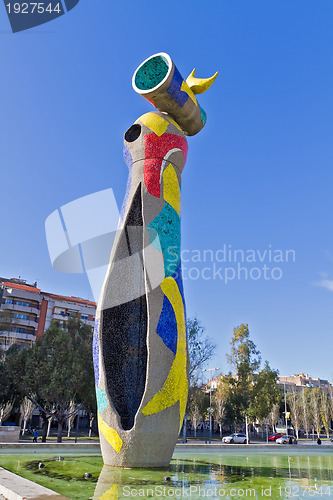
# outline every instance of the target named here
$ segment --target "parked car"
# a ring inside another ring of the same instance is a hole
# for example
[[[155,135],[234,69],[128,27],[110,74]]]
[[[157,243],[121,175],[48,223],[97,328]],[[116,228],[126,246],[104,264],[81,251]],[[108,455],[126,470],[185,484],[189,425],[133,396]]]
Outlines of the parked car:
[[[277,441],[275,440],[283,436],[283,434],[281,433],[275,433],[270,436],[268,438],[269,441]]]
[[[231,444],[232,443],[241,444],[245,444],[247,443],[247,439],[245,434],[239,433],[235,433],[228,436],[226,436],[222,438],[222,442],[225,443]]]
[[[278,444],[297,444],[297,440],[295,436],[287,435],[281,435],[283,436],[279,438],[274,441]]]

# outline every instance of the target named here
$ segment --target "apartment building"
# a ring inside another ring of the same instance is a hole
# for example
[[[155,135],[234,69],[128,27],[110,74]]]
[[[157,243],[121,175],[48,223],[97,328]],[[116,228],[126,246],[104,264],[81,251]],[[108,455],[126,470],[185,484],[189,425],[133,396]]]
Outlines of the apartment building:
[[[318,378],[313,378],[308,374],[300,373],[302,374],[296,374],[292,376],[282,376],[278,377],[277,384],[279,385],[288,392],[301,392],[303,388],[307,387],[312,388],[320,388],[324,390],[329,394],[333,394],[333,385],[327,380],[322,379]],[[205,392],[209,392],[210,388],[214,392],[217,388],[220,376],[210,379],[205,385]],[[233,379],[237,376],[232,375]]]
[[[13,279],[7,280],[0,277],[0,295],[1,303],[0,308],[1,314],[0,319],[5,318],[3,326],[0,330],[0,348],[7,349],[14,343],[27,347],[31,347],[37,336],[40,314],[40,308],[42,300],[41,294],[41,290],[37,288],[37,283],[30,285],[19,279]]]
[[[42,325],[41,329],[44,331],[49,327],[52,320],[55,319],[60,321],[61,326],[64,326],[65,322],[70,318],[77,318],[87,324],[93,329],[94,327],[96,308],[96,303],[90,301],[75,297],[62,296],[60,295],[42,292],[41,314],[40,321]]]
[[[76,317],[89,325],[92,330],[94,326],[96,307],[96,303],[76,297],[71,297],[44,292],[37,287],[37,283],[32,284],[28,284],[25,280],[12,278],[10,279],[0,278],[0,348],[7,350],[13,343],[26,347],[31,347],[37,338],[42,336],[44,332],[49,326],[53,319],[58,319],[63,327],[70,317]]]
[[[307,387],[312,388],[320,388],[324,390],[329,393],[333,392],[332,384],[330,384],[328,380],[317,378],[313,378],[308,374],[301,373],[290,376],[280,376],[278,380],[278,385],[285,387],[286,392],[301,392],[303,388]]]

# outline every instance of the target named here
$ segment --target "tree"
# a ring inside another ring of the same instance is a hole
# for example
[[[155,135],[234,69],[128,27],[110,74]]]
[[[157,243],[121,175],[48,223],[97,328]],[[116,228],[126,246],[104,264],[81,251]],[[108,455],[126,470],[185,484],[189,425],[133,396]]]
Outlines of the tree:
[[[247,324],[241,324],[240,326],[233,329],[233,335],[230,342],[231,348],[231,355],[227,355],[227,360],[235,370],[238,377],[243,378],[247,380],[251,379],[256,370],[260,367],[261,360],[260,353],[253,341],[250,338],[249,328]]]
[[[7,310],[4,310],[0,309],[0,332],[6,332],[11,331],[12,326],[13,322],[13,313]]]
[[[83,409],[86,411],[89,419],[89,437],[91,437],[92,433],[93,420],[97,418],[97,405],[96,394],[95,390],[93,391],[89,391],[89,392],[86,396]]]
[[[0,403],[0,426],[2,425],[3,421],[5,421],[10,415],[13,408],[13,403],[11,402],[2,402],[4,403]]]
[[[214,413],[219,426],[220,432],[220,438],[222,438],[222,427],[224,418],[225,418],[227,402],[230,395],[229,390],[230,392],[230,386],[229,382],[228,377],[221,375],[218,382],[216,391],[214,395]]]
[[[27,422],[31,419],[33,411],[35,407],[35,406],[29,398],[25,397],[21,403],[20,407],[21,417],[22,415],[23,425],[22,436],[24,436]]]
[[[299,431],[302,421],[303,414],[302,410],[302,406],[300,398],[300,395],[297,394],[296,391],[293,391],[287,394],[287,400],[289,405],[290,411],[291,422],[294,428],[296,434],[296,438],[299,439]]]
[[[279,418],[280,414],[280,406],[279,402],[275,404],[274,404],[269,414],[269,421],[271,425],[274,432],[276,432],[276,424]]]
[[[320,403],[320,389],[316,389],[312,388],[311,390],[310,397],[311,410],[312,414],[312,419],[314,427],[314,431],[316,432],[318,437],[320,437],[321,424]]]
[[[277,385],[278,371],[271,369],[267,360],[264,366],[260,371],[261,359],[260,352],[254,343],[250,338],[250,332],[247,324],[242,324],[238,327],[234,328],[232,337],[230,342],[231,348],[231,354],[227,356],[228,361],[234,373],[230,372],[227,378],[228,386],[227,396],[224,405],[224,418],[227,423],[234,426],[235,430],[244,423],[246,415],[250,417],[254,420],[261,422],[269,418],[270,414],[281,398],[281,393]]]
[[[254,374],[260,366],[260,353],[257,349],[254,343],[250,338],[249,329],[247,324],[241,324],[240,326],[233,329],[233,335],[230,342],[231,348],[231,354],[227,355],[227,359],[234,372],[234,377],[230,372],[229,376],[230,390],[230,396],[226,405],[226,419],[230,425],[233,425],[236,430],[240,424],[243,424],[250,405],[250,399],[254,378]]]
[[[189,371],[190,385],[196,385],[197,373],[209,359],[211,359],[217,346],[205,334],[205,330],[204,328],[196,317],[192,318],[194,319],[188,318],[186,323],[187,327],[188,346],[189,356],[189,364],[190,366]]]
[[[264,367],[258,374],[254,375],[253,385],[250,391],[250,402],[248,411],[248,415],[253,419],[262,422],[269,417],[269,415],[273,407],[278,403],[281,398],[281,391],[277,384],[278,376],[278,371],[272,370],[267,360]]]
[[[58,321],[53,321],[41,339],[37,340],[31,349],[27,358],[26,367],[25,385],[28,397],[36,404],[42,412],[45,426],[50,416],[58,422],[58,430],[57,441],[62,442],[62,429],[67,419],[78,413],[94,390],[94,382],[92,352],[92,333],[90,327],[76,319],[70,318],[63,329]],[[73,401],[74,406],[70,407]]]
[[[320,392],[320,402],[321,416],[322,422],[325,428],[326,433],[328,438],[330,437],[329,433],[330,423],[332,417],[330,401],[330,398],[326,391],[322,390]]]
[[[0,421],[3,421],[9,417],[14,404],[20,404],[20,403],[24,396],[21,389],[21,379],[24,373],[21,361],[24,349],[14,344],[6,351],[1,351],[0,356],[0,378],[1,382],[0,387]]]
[[[199,387],[193,386],[195,387],[190,387],[189,393],[188,404],[188,414],[191,420],[194,431],[194,437],[196,437],[197,429],[199,423],[204,417],[205,412],[207,408],[207,396]]]
[[[302,390],[302,394],[301,398],[302,406],[303,409],[301,421],[305,432],[307,436],[308,439],[309,435],[309,426],[312,417],[309,402],[309,388],[304,388],[303,386]]]
[[[74,420],[76,415],[75,408],[76,410],[76,405],[74,401],[71,401],[68,409],[69,415],[67,419],[67,435],[68,439],[70,437],[70,433],[72,426]]]

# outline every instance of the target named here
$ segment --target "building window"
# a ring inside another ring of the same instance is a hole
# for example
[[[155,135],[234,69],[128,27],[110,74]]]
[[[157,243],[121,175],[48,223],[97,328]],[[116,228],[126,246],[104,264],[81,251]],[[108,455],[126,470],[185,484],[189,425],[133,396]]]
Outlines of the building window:
[[[23,314],[17,314],[17,313],[12,316],[15,318],[21,319],[25,320],[28,320],[28,316]]]
[[[88,320],[89,319],[89,315],[83,314],[81,314],[81,319],[84,320]]]
[[[17,333],[27,333],[26,329],[24,328],[14,327],[13,329],[12,327],[12,332]]]
[[[73,317],[73,318],[77,317],[77,313],[78,315],[77,311],[68,311],[68,313],[67,313],[69,317]]]
[[[13,304],[13,300],[11,299],[6,299],[5,302],[5,304]]]
[[[16,305],[18,305],[26,307],[30,307],[30,304],[25,302],[16,301],[16,303],[15,301]]]

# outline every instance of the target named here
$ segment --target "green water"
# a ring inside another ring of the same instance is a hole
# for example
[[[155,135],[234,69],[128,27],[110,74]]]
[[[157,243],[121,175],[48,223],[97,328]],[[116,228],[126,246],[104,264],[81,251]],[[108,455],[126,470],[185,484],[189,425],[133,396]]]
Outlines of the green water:
[[[218,498],[233,499],[247,498],[292,499],[329,498],[333,497],[333,457],[331,453],[302,451],[289,453],[282,451],[273,452],[235,451],[224,451],[216,450],[213,454],[195,450],[196,453],[176,452],[169,467],[164,469],[120,469],[104,466],[100,455],[74,456],[64,455],[65,460],[59,461],[54,457],[43,455],[37,456],[0,456],[0,465],[16,473],[62,494],[73,500],[108,500],[140,498],[178,499],[185,498],[197,499],[201,498],[212,499]],[[84,479],[85,472],[92,473],[92,478]],[[38,470],[38,464],[41,460],[46,467]],[[168,482],[165,477],[171,477]]]

